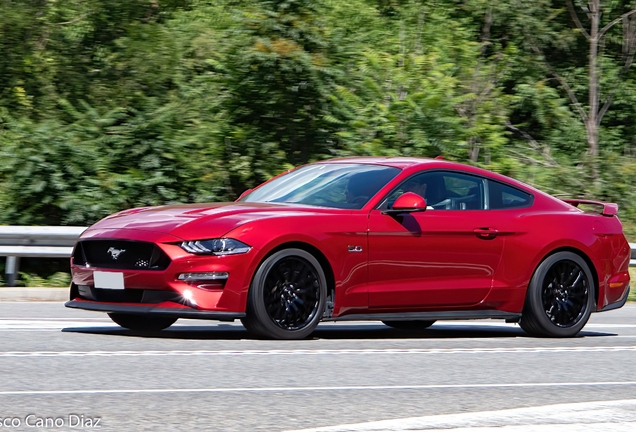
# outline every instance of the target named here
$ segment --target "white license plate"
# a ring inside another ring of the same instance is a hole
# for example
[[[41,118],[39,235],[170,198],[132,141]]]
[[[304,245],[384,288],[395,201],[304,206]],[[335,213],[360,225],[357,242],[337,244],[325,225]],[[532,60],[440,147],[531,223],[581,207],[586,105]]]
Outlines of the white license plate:
[[[121,290],[125,289],[124,282],[124,274],[121,272],[109,272],[93,271],[94,284],[95,288],[110,289],[116,289]]]

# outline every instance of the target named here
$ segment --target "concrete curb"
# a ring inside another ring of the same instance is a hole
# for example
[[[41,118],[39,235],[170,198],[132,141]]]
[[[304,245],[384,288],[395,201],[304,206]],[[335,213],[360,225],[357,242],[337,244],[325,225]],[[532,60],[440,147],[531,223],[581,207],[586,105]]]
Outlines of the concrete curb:
[[[59,302],[63,302],[69,300],[69,288],[52,288],[0,287],[0,301],[5,302],[19,302],[36,301]]]

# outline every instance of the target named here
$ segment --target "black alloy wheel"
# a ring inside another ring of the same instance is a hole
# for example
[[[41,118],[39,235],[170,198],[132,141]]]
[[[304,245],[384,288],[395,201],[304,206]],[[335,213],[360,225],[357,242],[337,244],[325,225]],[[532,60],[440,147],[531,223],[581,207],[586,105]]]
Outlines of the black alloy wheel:
[[[320,282],[315,268],[305,260],[299,257],[291,256],[279,260],[266,276],[264,290],[264,301],[269,318],[279,327],[286,330],[298,330],[303,328],[311,322],[318,309],[320,293]]]
[[[178,318],[158,316],[159,317],[136,314],[109,313],[107,314],[114,322],[122,327],[135,331],[159,331],[169,327],[176,322]]]
[[[586,311],[587,307],[589,291],[589,282],[582,268],[577,264],[572,261],[560,261],[552,266],[549,270],[543,281],[542,292],[542,298],[543,306],[550,321],[558,327],[567,328],[577,324]]]
[[[247,330],[259,336],[277,339],[298,339],[306,337],[311,334],[321,319],[324,312],[327,293],[326,278],[320,264],[312,254],[300,249],[286,249],[273,254],[262,263],[256,273],[249,293],[247,315],[242,321]]]
[[[594,281],[588,265],[579,255],[571,252],[558,252],[545,259],[536,270],[529,287],[520,325],[528,334],[535,336],[560,337],[571,337],[576,335],[584,326],[587,322],[594,306]]]

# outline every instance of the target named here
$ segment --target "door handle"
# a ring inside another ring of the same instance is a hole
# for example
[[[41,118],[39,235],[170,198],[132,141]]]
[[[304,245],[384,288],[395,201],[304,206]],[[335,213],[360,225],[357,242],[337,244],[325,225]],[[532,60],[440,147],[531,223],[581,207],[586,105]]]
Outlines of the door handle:
[[[482,239],[489,240],[493,239],[498,235],[499,231],[495,229],[484,227],[486,228],[478,228],[474,229],[474,233],[476,234],[478,238]]]

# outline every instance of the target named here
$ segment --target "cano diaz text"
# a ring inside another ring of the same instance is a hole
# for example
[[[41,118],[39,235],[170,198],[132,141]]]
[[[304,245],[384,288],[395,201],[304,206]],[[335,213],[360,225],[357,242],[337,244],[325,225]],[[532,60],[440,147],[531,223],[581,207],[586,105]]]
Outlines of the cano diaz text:
[[[23,417],[8,417],[0,416],[0,430],[14,428],[34,428],[43,429],[66,428],[89,429],[96,429],[101,428],[101,417],[94,417],[81,414],[73,414],[55,417],[51,417],[39,416],[34,414],[30,414]]]

